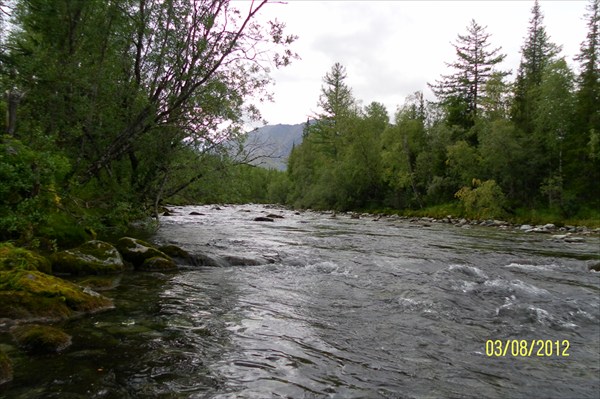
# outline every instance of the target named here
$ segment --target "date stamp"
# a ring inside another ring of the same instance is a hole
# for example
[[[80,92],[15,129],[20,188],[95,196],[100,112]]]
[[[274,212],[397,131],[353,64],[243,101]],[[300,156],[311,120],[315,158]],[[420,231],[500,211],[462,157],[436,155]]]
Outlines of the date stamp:
[[[518,339],[490,340],[485,341],[485,352],[488,357],[569,357],[570,341],[565,339],[561,340],[540,339],[532,340]]]

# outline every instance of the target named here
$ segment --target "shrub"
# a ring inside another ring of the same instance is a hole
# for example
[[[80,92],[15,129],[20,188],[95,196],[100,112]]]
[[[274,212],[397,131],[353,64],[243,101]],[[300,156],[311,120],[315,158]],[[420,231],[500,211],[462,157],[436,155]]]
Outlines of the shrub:
[[[488,219],[503,216],[504,212],[503,209],[506,203],[505,197],[501,189],[494,180],[489,180],[481,182],[477,179],[473,179],[473,188],[466,187],[462,187],[455,195],[460,201],[469,217],[480,219]]]

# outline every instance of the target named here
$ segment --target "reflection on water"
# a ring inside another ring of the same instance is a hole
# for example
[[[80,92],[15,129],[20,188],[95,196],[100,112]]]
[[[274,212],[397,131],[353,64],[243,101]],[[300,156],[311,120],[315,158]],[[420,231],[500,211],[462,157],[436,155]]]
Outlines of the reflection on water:
[[[176,274],[130,274],[123,276],[120,287],[106,294],[115,298],[117,310],[66,323],[65,328],[74,338],[74,345],[61,356],[27,359],[11,346],[4,344],[16,360],[16,380],[0,392],[7,397],[186,398],[346,398],[525,397],[596,398],[600,396],[600,274],[587,271],[586,259],[598,259],[598,237],[571,244],[551,241],[545,236],[474,228],[469,230],[434,224],[426,227],[401,221],[336,218],[309,212],[299,214],[253,206],[216,208],[206,207],[178,208],[178,216],[165,219],[154,240],[161,243],[174,243],[195,254],[202,253],[220,261],[254,266],[208,267],[186,267]],[[486,356],[485,343],[489,340],[569,340],[568,356]],[[254,222],[252,218],[274,210],[285,217],[272,223]],[[205,215],[188,216],[193,209]]]

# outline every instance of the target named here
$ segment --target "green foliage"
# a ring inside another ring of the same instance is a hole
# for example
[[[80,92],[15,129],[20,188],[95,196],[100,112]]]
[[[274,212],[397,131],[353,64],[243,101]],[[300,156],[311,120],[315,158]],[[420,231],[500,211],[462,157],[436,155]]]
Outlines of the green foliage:
[[[66,158],[58,154],[45,151],[37,151],[24,144],[19,140],[8,136],[3,136],[0,140],[0,199],[0,239],[5,239],[17,237],[22,233],[31,237],[36,228],[47,220],[49,212],[60,205],[61,199],[57,190],[57,183],[61,181],[69,170],[69,163]]]
[[[479,219],[489,219],[502,217],[505,213],[503,209],[506,202],[504,195],[501,189],[494,180],[489,180],[482,182],[474,178],[473,183],[473,187],[462,187],[455,195],[460,201],[464,207],[467,215],[472,218]]]

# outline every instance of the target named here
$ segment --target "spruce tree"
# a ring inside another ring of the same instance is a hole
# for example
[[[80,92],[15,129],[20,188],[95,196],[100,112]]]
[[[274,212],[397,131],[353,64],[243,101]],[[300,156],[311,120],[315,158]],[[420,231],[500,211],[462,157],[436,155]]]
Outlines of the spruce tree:
[[[532,16],[529,22],[528,35],[521,50],[522,56],[516,79],[512,115],[514,120],[520,128],[527,132],[531,132],[532,128],[532,122],[535,112],[535,104],[537,100],[535,90],[541,83],[544,70],[551,62],[553,62],[560,51],[560,47],[551,42],[543,23],[543,15],[538,0],[536,0],[532,9]]]
[[[598,147],[600,135],[600,48],[599,44],[600,0],[591,0],[588,6],[587,23],[588,30],[586,38],[582,43],[580,52],[576,58],[580,65],[580,73],[577,79],[578,88],[576,95],[574,130],[565,143],[565,150],[566,182],[571,191],[578,199],[596,201],[596,207],[599,201],[598,184],[600,180],[600,151]]]

